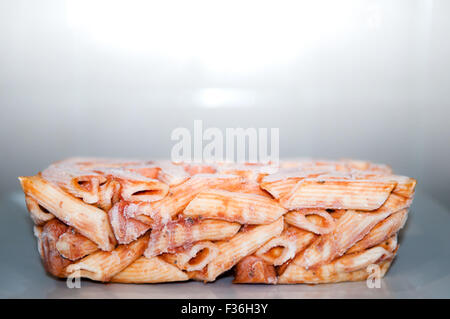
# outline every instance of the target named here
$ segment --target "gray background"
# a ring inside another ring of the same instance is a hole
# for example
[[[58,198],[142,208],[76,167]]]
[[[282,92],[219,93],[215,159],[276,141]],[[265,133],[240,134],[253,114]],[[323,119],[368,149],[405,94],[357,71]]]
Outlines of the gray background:
[[[448,123],[450,112],[450,2],[434,0],[402,1],[316,1],[302,2],[228,1],[220,5],[209,1],[161,1],[157,4],[139,1],[41,1],[0,0],[0,152],[1,160],[0,191],[5,193],[19,188],[16,176],[36,173],[53,161],[75,155],[146,157],[169,157],[172,144],[170,132],[180,126],[192,129],[194,119],[203,119],[205,127],[280,127],[280,156],[352,157],[388,163],[399,173],[418,178],[420,189],[450,208],[450,147],[450,129]]]

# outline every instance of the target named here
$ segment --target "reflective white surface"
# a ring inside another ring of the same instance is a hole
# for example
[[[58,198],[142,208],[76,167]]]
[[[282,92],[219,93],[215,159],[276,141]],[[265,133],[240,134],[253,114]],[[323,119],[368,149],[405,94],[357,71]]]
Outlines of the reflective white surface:
[[[450,212],[426,196],[418,194],[415,199],[405,228],[400,231],[400,247],[396,259],[381,284],[381,288],[368,289],[365,282],[318,285],[232,285],[230,277],[220,279],[213,283],[186,282],[178,283],[137,285],[119,284],[104,284],[82,280],[80,289],[68,289],[65,280],[58,280],[46,274],[43,270],[32,233],[32,223],[26,210],[22,194],[14,193],[0,199],[0,254],[2,258],[0,265],[0,298],[183,298],[329,298],[450,298],[450,251],[445,247],[450,240],[448,228],[450,221]]]
[[[194,119],[202,119],[206,127],[280,127],[280,152],[282,157],[305,156],[334,158],[349,157],[366,159],[391,164],[397,172],[419,178],[419,188],[450,206],[450,168],[450,128],[448,121],[450,114],[450,1],[442,0],[245,1],[171,0],[166,1],[48,0],[2,0],[0,4],[0,146],[1,153],[0,192],[19,188],[16,176],[36,173],[55,160],[74,155],[90,155],[124,157],[169,157],[172,144],[170,132],[178,126],[192,128]]]

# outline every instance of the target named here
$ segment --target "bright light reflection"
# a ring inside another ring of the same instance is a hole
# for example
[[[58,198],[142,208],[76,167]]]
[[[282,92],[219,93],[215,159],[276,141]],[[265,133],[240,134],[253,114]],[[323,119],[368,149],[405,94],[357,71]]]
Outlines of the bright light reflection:
[[[269,68],[287,65],[298,56],[328,41],[336,41],[351,27],[353,10],[359,1],[282,1],[260,1],[254,0],[242,1],[232,0],[220,2],[208,0],[168,0],[155,2],[134,0],[125,1],[109,0],[68,0],[67,5],[67,18],[69,26],[77,32],[84,32],[95,43],[116,49],[130,51],[182,62],[196,63],[204,67],[208,72],[245,74],[250,71],[263,71]]]
[[[194,101],[203,107],[209,108],[224,107],[237,107],[244,106],[246,107],[255,105],[255,95],[251,91],[239,89],[223,88],[208,88],[199,90],[194,99]]]

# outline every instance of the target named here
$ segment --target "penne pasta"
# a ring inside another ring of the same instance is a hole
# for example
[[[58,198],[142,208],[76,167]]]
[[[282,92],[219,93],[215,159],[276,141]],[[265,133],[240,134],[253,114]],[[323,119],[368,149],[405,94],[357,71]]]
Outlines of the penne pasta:
[[[286,223],[290,224],[299,228],[312,232],[316,234],[326,234],[332,231],[335,227],[335,223],[333,218],[326,210],[322,209],[299,209],[301,210],[293,211],[288,213],[284,216]],[[315,223],[306,217],[312,215],[319,216],[324,219],[322,223]]]
[[[313,208],[326,208],[337,209],[374,210],[380,207],[386,200],[397,183],[390,181],[350,180],[321,180],[320,176],[316,179],[306,179],[299,181],[289,194],[280,199],[280,204],[288,209]]]
[[[194,274],[194,278],[206,281],[213,281],[222,273],[230,269],[242,259],[246,256],[254,253],[259,247],[272,238],[279,235],[283,229],[283,217],[270,224],[250,227],[252,228],[240,232],[227,241],[216,242],[216,244],[219,248],[219,255],[211,262],[207,266],[203,271]]]
[[[171,162],[168,161],[164,162],[160,162],[156,164],[161,168],[158,174],[158,179],[171,187],[176,186],[186,181],[190,176],[183,168],[181,165],[176,165]]]
[[[221,190],[209,190],[200,193],[190,202],[183,212],[184,215],[192,217],[220,219],[243,224],[266,224],[271,223],[276,220],[287,211],[276,202],[266,197],[258,195],[232,192]]]
[[[172,282],[189,280],[189,276],[184,272],[178,269],[177,267],[166,262],[159,257],[145,258],[147,257],[140,257],[130,265],[120,272],[111,278],[111,282],[122,283],[155,283]]]
[[[409,177],[397,175],[381,175],[377,172],[363,171],[358,171],[352,173],[353,178],[358,179],[362,179],[382,181],[391,181],[396,183],[394,190],[393,188],[393,193],[407,198],[411,197],[414,193],[415,187],[418,182],[414,179]]]
[[[217,246],[213,243],[209,241],[202,241],[194,244],[189,248],[177,253],[173,254],[168,254],[162,255],[163,259],[175,265],[179,268],[183,270],[190,271],[197,271],[201,270],[209,263],[217,257],[219,250]]]
[[[279,166],[279,170],[292,169],[299,169],[299,168],[301,164],[300,161],[303,159],[295,159],[289,158],[291,159],[286,159],[280,162]]]
[[[359,241],[346,252],[351,253],[361,251],[379,244],[389,238],[395,234],[403,227],[407,219],[408,209],[403,209],[396,213],[395,213],[383,220],[374,227],[364,238]]]
[[[386,175],[392,174],[392,168],[387,165],[371,163],[372,162],[358,160],[354,160],[344,159],[346,160],[342,160],[347,170],[353,171],[355,170],[364,171],[368,171],[372,173],[374,173]]]
[[[360,252],[347,254],[339,258],[332,263],[334,268],[338,272],[350,272],[362,269],[368,266],[368,265],[377,263],[380,261],[393,257],[393,254],[397,247],[397,239],[396,234],[385,242],[379,245]]]
[[[165,197],[169,189],[168,185],[165,184],[156,180],[146,181],[135,181],[125,180],[121,182],[121,195],[124,200],[129,201],[133,201],[152,202],[157,201]]]
[[[42,177],[46,180],[55,184],[74,196],[80,198],[85,202],[89,204],[97,203],[99,199],[98,194],[100,184],[105,183],[106,178],[100,174],[94,172],[84,171],[70,165],[60,165],[54,164],[42,172]]]
[[[198,280],[210,283],[231,270],[235,272],[234,283],[322,283],[361,280],[385,274],[398,249],[397,234],[405,223],[414,195],[416,179],[392,174],[390,167],[365,161],[344,159],[339,161],[301,159],[285,162],[236,163],[228,162],[201,163],[93,158],[71,158],[54,164],[36,176],[19,178],[25,197],[27,208],[34,223],[34,234],[37,239],[39,254],[48,273],[58,277],[77,278],[82,277],[97,281],[123,283],[151,283]]]
[[[331,272],[326,269],[320,272],[315,270],[308,270],[302,267],[293,264],[288,266],[288,267],[284,273],[278,277],[278,284],[299,284],[303,283],[310,284],[333,283],[343,282],[362,281],[368,279],[372,273],[367,269],[363,269],[352,272]],[[392,260],[387,260],[377,264],[379,268],[378,278],[384,277],[391,264]]]
[[[223,165],[218,167],[217,172],[221,174],[230,174],[240,176],[251,182],[258,182],[272,170],[278,167],[272,167],[268,165],[263,165],[260,163],[251,164],[250,162],[245,164],[235,164]]]
[[[38,176],[30,177],[19,177],[24,193],[36,200],[39,204],[66,224],[75,228],[80,233],[90,239],[98,245],[100,249],[108,251],[114,248],[116,241],[110,226],[107,215],[104,211],[91,205],[89,205],[78,199],[69,195],[57,187]]]
[[[240,224],[217,220],[194,220],[191,218],[186,218],[184,219],[170,222],[159,229],[153,229],[151,235],[148,247],[145,252],[144,255],[149,258],[163,253],[172,252],[176,248],[186,246],[198,241],[209,240],[222,240],[233,237],[239,230],[241,226]]]
[[[283,198],[290,194],[296,185],[301,181],[305,179],[318,178],[319,176],[323,179],[349,179],[352,175],[346,171],[344,166],[342,166],[342,171],[333,171],[334,165],[331,166],[307,167],[302,169],[299,167],[295,167],[282,169],[278,172],[264,177],[261,182],[261,187],[267,191],[273,196],[278,199]]]
[[[126,201],[152,202],[160,200],[165,197],[169,190],[169,186],[156,179],[149,178],[125,169],[112,169],[99,169],[99,171],[106,175],[111,180],[117,181],[120,185],[120,196]]]
[[[383,206],[379,210],[369,213],[350,210],[345,213],[337,220],[335,228],[333,232],[323,235],[318,238],[303,252],[292,261],[299,266],[307,268],[314,267],[328,263],[343,254],[358,241],[362,239],[375,225],[390,215],[408,206],[410,202],[403,197],[392,194]]]
[[[318,160],[314,160],[306,159],[304,160],[300,160],[297,168],[307,171],[314,170],[319,170],[331,172],[340,171],[348,171],[348,166],[346,162],[344,161],[340,161]]]
[[[56,248],[61,256],[72,261],[80,259],[98,250],[98,246],[93,242],[87,238],[77,233],[72,230],[68,230],[60,236],[56,242]]]
[[[292,191],[292,190],[296,185],[302,178],[298,177],[289,178],[281,180],[270,181],[266,181],[265,178],[263,180],[261,184],[261,188],[262,188],[271,194],[274,198],[279,199],[284,197]]]
[[[317,236],[311,232],[299,229],[293,226],[287,226],[281,235],[273,238],[258,249],[255,254],[266,262],[272,265],[278,266],[295,257],[298,252],[303,250],[312,243]]]
[[[246,181],[236,188],[235,191],[241,193],[253,194],[263,196],[272,199],[273,197],[267,191],[263,190],[257,182],[250,181]]]
[[[368,270],[367,266],[379,264],[380,268],[380,277],[384,276],[394,255],[397,246],[397,242],[396,238],[392,238],[384,245],[377,246],[362,252],[345,255],[328,264],[323,265],[313,269],[307,269],[292,263],[287,266],[283,273],[281,273],[278,279],[278,283],[309,283],[313,284],[326,282],[357,281],[364,280],[371,274]]]
[[[56,244],[60,236],[67,231],[68,227],[56,219],[52,219],[43,226],[41,231],[38,229],[35,230],[35,234],[39,237],[39,251],[41,255],[44,267],[49,273],[57,277],[64,277],[64,271],[65,267],[69,265],[71,261],[64,258],[60,255],[56,247]]]
[[[38,202],[34,199],[31,197],[26,195],[25,198],[27,208],[34,223],[39,226],[43,225],[47,222],[55,217],[55,216],[47,211],[44,207],[40,206]]]
[[[236,265],[235,276],[233,283],[253,283],[276,284],[277,282],[277,277],[276,272],[274,266],[267,263],[262,259],[258,257],[252,255],[244,258]]]
[[[114,204],[119,201],[120,197],[120,184],[116,181],[112,180],[107,182],[100,186],[100,189],[98,195],[98,199],[97,206],[105,211],[109,211]]]
[[[115,236],[119,244],[127,244],[135,240],[148,231],[151,227],[151,226],[139,220],[132,218],[127,217],[124,210],[127,202],[119,202],[112,207],[108,212],[109,220]]]
[[[287,168],[281,169],[276,173],[268,175],[262,178],[260,185],[264,190],[268,191],[271,195],[277,199],[282,198],[289,194],[296,185],[300,181],[306,178],[313,178],[323,174],[329,173],[329,170],[325,170],[322,168],[305,171],[298,167],[289,167]]]
[[[139,215],[144,215],[148,216],[158,223],[166,223],[183,210],[194,197],[199,193],[207,189],[214,188],[226,189],[238,187],[243,181],[241,177],[230,175],[198,174],[181,184],[172,188],[169,194],[163,199],[159,201],[151,203],[142,203],[138,204],[132,203],[128,204],[125,209],[129,217],[135,217]]]
[[[200,174],[213,174],[217,172],[216,168],[212,165],[200,163],[184,163],[186,164],[182,164],[184,169],[188,174],[192,176]]]
[[[384,177],[384,180],[389,180],[394,181],[397,183],[395,189],[394,187],[393,193],[401,196],[409,198],[413,196],[417,182],[415,179],[404,176],[393,175],[388,177]]]
[[[117,274],[126,268],[141,256],[147,245],[149,237],[147,234],[132,243],[127,245],[120,245],[112,251],[108,252],[102,251],[98,251],[70,265],[66,269],[67,276],[77,277],[77,276],[99,281],[108,281]]]
[[[159,167],[151,162],[147,163],[145,163],[125,166],[125,170],[145,177],[151,179],[158,179],[159,173],[161,169],[161,167]]]
[[[37,240],[37,246],[40,257],[43,258],[42,238],[42,236],[43,226],[35,226],[37,225],[33,226],[33,233]]]

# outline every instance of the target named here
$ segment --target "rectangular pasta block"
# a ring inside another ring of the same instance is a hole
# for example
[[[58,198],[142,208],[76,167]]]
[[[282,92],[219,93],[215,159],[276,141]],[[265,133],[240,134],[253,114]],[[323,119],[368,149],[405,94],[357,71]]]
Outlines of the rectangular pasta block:
[[[81,277],[103,282],[132,283],[151,283],[196,280],[211,282],[229,270],[234,269],[236,283],[290,284],[299,283],[314,284],[364,280],[375,274],[380,277],[384,276],[398,250],[397,234],[406,222],[408,211],[413,199],[416,179],[395,175],[388,166],[363,161],[345,160],[334,161],[301,159],[273,164],[244,163],[240,164],[221,163],[207,164],[177,163],[161,161],[85,158],[71,158],[53,164],[35,176],[19,177],[38,243],[38,249],[46,270],[55,277]]]

